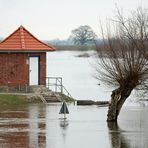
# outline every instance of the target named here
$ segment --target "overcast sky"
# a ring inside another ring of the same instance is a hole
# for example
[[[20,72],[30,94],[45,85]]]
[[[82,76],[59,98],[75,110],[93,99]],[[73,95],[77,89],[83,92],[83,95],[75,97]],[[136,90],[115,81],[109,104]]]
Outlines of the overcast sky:
[[[22,25],[32,33],[38,38],[44,40],[50,40],[56,38],[64,39],[68,38],[71,33],[71,31],[81,25],[87,25],[91,26],[94,31],[99,35],[99,19],[103,21],[107,18],[112,17],[115,9],[115,4],[117,4],[119,8],[123,8],[123,10],[126,14],[130,10],[137,8],[139,6],[143,6],[148,7],[148,0],[0,0],[0,37],[6,37],[15,30],[21,25]]]

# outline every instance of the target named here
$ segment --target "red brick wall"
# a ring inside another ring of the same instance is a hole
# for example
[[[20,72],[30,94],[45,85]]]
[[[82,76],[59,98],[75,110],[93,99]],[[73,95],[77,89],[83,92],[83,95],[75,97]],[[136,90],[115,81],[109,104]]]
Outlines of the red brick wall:
[[[40,85],[45,85],[46,83],[46,78],[45,80],[46,74],[46,53],[0,53],[0,86],[8,86],[25,85],[29,85],[29,66],[26,61],[28,60],[30,56],[39,56],[40,60]]]
[[[46,53],[42,53],[42,55],[40,52],[40,85],[46,85]]]

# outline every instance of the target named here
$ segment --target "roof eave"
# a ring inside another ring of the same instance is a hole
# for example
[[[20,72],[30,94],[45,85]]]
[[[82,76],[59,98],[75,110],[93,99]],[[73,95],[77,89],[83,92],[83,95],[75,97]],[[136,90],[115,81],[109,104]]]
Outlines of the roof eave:
[[[29,52],[33,53],[34,52],[52,52],[56,50],[6,50],[0,49],[0,53],[9,52],[9,53],[12,52],[19,52],[20,53]]]

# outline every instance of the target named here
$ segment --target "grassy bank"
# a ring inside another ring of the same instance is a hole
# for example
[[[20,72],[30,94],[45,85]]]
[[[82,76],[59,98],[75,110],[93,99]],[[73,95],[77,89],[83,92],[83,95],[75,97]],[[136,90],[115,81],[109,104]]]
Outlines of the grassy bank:
[[[26,96],[24,95],[20,95],[6,94],[0,94],[0,106],[7,105],[19,105],[17,106],[28,104],[28,100]]]
[[[17,106],[26,105],[32,103],[43,103],[41,100],[41,98],[37,96],[30,96],[30,97],[26,95],[14,94],[0,94],[0,107],[5,106]],[[67,96],[63,94],[62,97],[66,102],[71,102],[75,101],[74,99]]]
[[[58,48],[56,49],[59,50],[64,50],[77,51],[81,51],[94,50],[96,49],[96,46],[94,45],[59,45],[54,47]]]
[[[76,100],[74,98],[67,96],[64,94],[62,94],[61,97],[67,102],[75,102]]]

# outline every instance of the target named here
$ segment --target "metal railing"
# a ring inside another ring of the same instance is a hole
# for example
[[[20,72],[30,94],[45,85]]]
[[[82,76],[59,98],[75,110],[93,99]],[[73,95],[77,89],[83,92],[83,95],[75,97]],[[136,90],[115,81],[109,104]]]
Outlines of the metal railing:
[[[50,89],[55,92],[59,92],[59,93],[67,95],[69,97],[73,98],[66,88],[65,88],[63,84],[62,77],[46,77],[46,86],[49,90]]]

